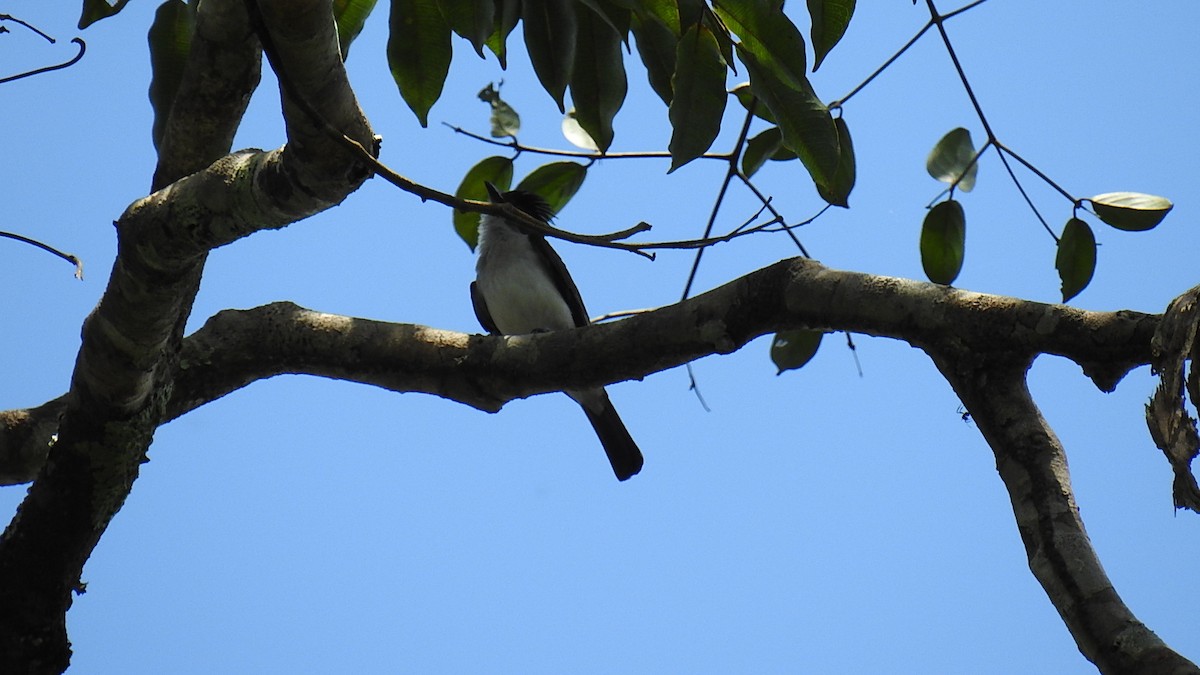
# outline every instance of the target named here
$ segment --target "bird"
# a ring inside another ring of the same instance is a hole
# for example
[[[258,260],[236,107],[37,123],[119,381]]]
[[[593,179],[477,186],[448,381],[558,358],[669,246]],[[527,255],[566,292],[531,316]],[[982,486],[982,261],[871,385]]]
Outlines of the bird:
[[[589,325],[590,320],[579,292],[562,260],[541,234],[510,218],[484,213],[480,219],[476,279],[470,285],[470,295],[477,319],[489,334],[519,335],[567,329]],[[564,390],[582,408],[597,435],[618,480],[624,481],[641,471],[644,460],[641,450],[630,434],[603,387]],[[547,223],[556,215],[544,198],[530,191],[516,190],[501,193],[492,183],[486,183],[491,203],[510,204],[535,219]]]

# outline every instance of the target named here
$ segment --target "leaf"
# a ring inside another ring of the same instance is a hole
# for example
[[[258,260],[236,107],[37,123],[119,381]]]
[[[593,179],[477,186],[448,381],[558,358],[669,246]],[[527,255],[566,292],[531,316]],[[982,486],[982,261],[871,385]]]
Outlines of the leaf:
[[[116,0],[111,6],[107,0],[84,0],[82,9],[78,24],[78,29],[82,30],[94,23],[103,19],[116,15],[128,4],[129,0]]]
[[[934,283],[949,285],[956,279],[960,272],[964,258],[965,240],[965,216],[961,204],[953,199],[934,205],[925,217],[920,238],[920,249],[923,267],[927,277]]]
[[[770,127],[748,140],[742,155],[742,174],[748,178],[753,176],[763,164],[775,154],[783,146],[781,133],[777,127]]]
[[[767,68],[788,87],[799,90],[810,88],[806,76],[806,53],[803,36],[782,10],[782,3],[760,0],[754,1],[720,0],[713,3],[716,14],[741,41],[737,48],[739,52],[745,51],[753,55],[760,69]]]
[[[148,38],[152,75],[149,91],[149,97],[153,111],[152,139],[156,150],[160,145],[177,91],[181,82],[188,58],[195,21],[192,9],[182,0],[166,0],[156,11],[154,20],[148,32]]]
[[[573,107],[566,112],[561,126],[564,137],[575,146],[583,149],[598,152],[599,148],[597,144],[582,126],[578,122],[575,109]]]
[[[673,97],[672,78],[676,68],[676,56],[678,36],[660,21],[653,18],[645,19],[635,14],[632,21],[631,27],[639,54],[647,72],[647,78],[651,87],[664,103],[669,105]]]
[[[1173,207],[1171,201],[1163,197],[1133,192],[1113,192],[1097,195],[1089,199],[1092,209],[1102,221],[1118,229],[1126,231],[1143,231],[1151,229],[1158,225]]]
[[[669,148],[672,158],[669,173],[707,151],[719,133],[727,99],[725,88],[726,66],[720,54],[716,39],[709,30],[698,24],[690,27],[678,43],[677,68],[672,82],[674,95],[669,108],[669,116],[673,130]]]
[[[509,189],[512,181],[513,173],[513,161],[506,157],[492,156],[482,160],[471,168],[464,177],[455,193],[457,198],[481,201],[488,201],[488,194],[485,183],[490,182],[504,192]],[[473,252],[478,242],[478,229],[480,216],[479,212],[465,212],[454,209],[452,216],[452,220],[455,231]]]
[[[533,192],[545,199],[554,213],[559,213],[576,193],[583,183],[587,174],[587,167],[575,162],[563,161],[544,165],[534,170],[519,183],[517,189]]]
[[[496,7],[493,31],[486,41],[488,48],[496,55],[502,70],[507,69],[507,40],[509,35],[515,27],[520,17],[520,11],[521,5],[520,0],[496,0]]]
[[[839,147],[839,160],[837,168],[828,185],[816,184],[819,195],[829,204],[849,208],[848,197],[856,182],[856,162],[852,141],[848,127],[843,117],[838,117],[834,121]]]
[[[974,187],[978,165],[976,153],[971,140],[970,133],[967,129],[960,127],[950,131],[937,142],[927,158],[926,167],[929,174],[935,179],[953,185],[957,180],[957,188],[969,193]]]
[[[1093,277],[1097,260],[1097,248],[1093,232],[1086,222],[1077,218],[1070,218],[1065,227],[1058,243],[1055,265],[1060,277],[1062,293],[1064,303],[1079,294],[1090,282]]]
[[[770,357],[778,369],[777,376],[788,370],[800,368],[807,364],[816,354],[825,332],[820,331],[797,329],[778,332],[773,338],[770,350]]]
[[[776,120],[767,107],[758,101],[751,89],[750,82],[745,82],[737,85],[729,91],[748,112],[753,108],[753,114],[757,117],[772,124],[776,124]]]
[[[481,59],[484,55],[483,48],[494,30],[495,3],[490,0],[437,0],[445,21],[455,33],[471,42]]]
[[[339,44],[343,61],[347,58],[350,44],[361,32],[367,18],[375,7],[377,0],[334,0],[333,5],[334,16],[339,37]]]
[[[841,39],[850,21],[855,9],[856,0],[808,0],[807,4],[811,20],[811,29],[810,33],[814,52],[813,72],[817,71],[826,56]]]
[[[588,7],[610,27],[625,46],[629,50],[628,35],[630,29],[631,13],[629,9],[617,6],[620,0],[611,1],[605,0],[576,0],[581,4]]]
[[[784,144],[798,155],[816,184],[829,186],[836,171],[840,157],[837,130],[829,111],[810,88],[794,89],[776,77],[775,71],[765,67],[756,56],[739,45],[738,54],[750,73],[751,79],[750,88],[755,97],[770,110],[783,134]]]
[[[389,24],[389,37],[387,45],[388,65],[402,97],[417,117],[422,127],[428,127],[428,112],[440,97],[449,69],[452,57],[451,32],[434,0],[392,0]]]
[[[541,0],[536,2],[524,2],[521,9],[525,42],[534,71],[542,85],[558,105],[560,112],[565,111],[564,98],[567,87],[571,80],[577,46],[578,21],[573,0]]]
[[[582,10],[578,12],[578,29],[575,58],[570,84],[571,97],[574,104],[578,123],[596,143],[601,152],[607,151],[614,137],[612,121],[625,100],[627,85],[620,39],[600,17],[590,10]]]

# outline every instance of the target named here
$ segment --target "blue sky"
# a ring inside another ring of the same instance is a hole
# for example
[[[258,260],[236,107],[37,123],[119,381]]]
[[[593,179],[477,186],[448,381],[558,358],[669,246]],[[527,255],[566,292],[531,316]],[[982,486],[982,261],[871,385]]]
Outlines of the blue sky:
[[[902,343],[856,335],[862,378],[842,338],[831,336],[807,368],[776,378],[763,338],[734,355],[703,359],[694,366],[711,413],[697,404],[681,369],[610,387],[610,394],[648,458],[642,475],[618,485],[578,407],[561,394],[516,401],[494,416],[428,396],[402,395],[317,378],[285,377],[254,384],[160,429],[135,489],[83,572],[89,587],[68,615],[76,673],[574,672],[583,673],[870,672],[1093,673],[1030,573],[990,451],[926,356]],[[1197,148],[1195,83],[1200,79],[1199,5],[1076,2],[984,4],[948,26],[969,76],[1000,138],[1079,196],[1131,189],[1169,196],[1177,206],[1159,229],[1125,234],[1092,221],[1101,245],[1096,279],[1072,304],[1089,309],[1157,311],[1195,283]],[[74,281],[68,266],[28,247],[0,242],[7,320],[0,336],[0,407],[36,406],[67,389],[82,320],[99,298],[116,248],[111,222],[148,189],[153,166],[145,36],[155,3],[138,2],[84,33],[89,53],[72,69],[3,85],[3,226],[82,256],[88,276]],[[261,233],[212,254],[190,328],[217,311],[288,299],[315,310],[478,332],[467,294],[474,258],[450,229],[450,213],[373,180],[339,207],[279,232]],[[1134,612],[1173,647],[1196,659],[1200,644],[1189,610],[1200,598],[1187,564],[1200,556],[1200,520],[1171,510],[1169,467],[1147,436],[1142,414],[1154,384],[1146,367],[1130,374],[1113,395],[1100,394],[1072,363],[1044,356],[1030,373],[1034,394],[1067,448],[1081,512],[1107,571]],[[924,171],[924,156],[942,134],[959,125],[984,135],[935,35],[931,33],[845,109],[860,161],[851,210],[830,212],[800,233],[809,252],[831,267],[922,279],[916,243],[925,206],[940,190]],[[354,47],[348,65],[363,108],[384,141],[382,160],[409,178],[452,192],[467,168],[496,150],[452,133],[441,121],[487,133],[487,110],[475,95],[486,83],[504,78],[503,96],[522,114],[525,144],[565,148],[558,111],[533,77],[515,36],[507,73],[457,40],[455,66],[427,130],[421,130],[391,84],[383,57],[387,7],[381,6]],[[650,221],[655,239],[691,238],[701,231],[724,168],[698,161],[667,177],[667,161],[600,162],[557,223],[590,234]],[[974,192],[961,196],[967,215],[967,259],[957,287],[1050,302],[1059,299],[1053,244],[988,154]],[[688,253],[663,253],[658,260],[558,243],[593,314],[675,302],[691,262]],[[925,8],[894,0],[862,5],[844,40],[812,80],[826,100],[844,95],[925,23]],[[632,93],[616,123],[615,150],[662,149],[670,136],[665,112],[634,59],[628,61]],[[62,39],[52,48],[19,33],[0,35],[6,63],[66,60],[75,18],[37,2],[16,0],[5,10]],[[695,287],[702,291],[796,252],[779,236],[740,240],[707,253]],[[798,165],[764,168],[760,183],[792,221],[813,214],[821,202]],[[268,73],[234,146],[271,148],[284,142],[276,91]],[[1055,228],[1071,215],[1067,202],[1026,174],[1024,183]],[[730,228],[755,210],[750,196],[734,191],[721,221]],[[11,514],[26,490],[0,487],[0,508]],[[543,161],[523,155],[518,178]],[[735,121],[716,147],[731,143]]]

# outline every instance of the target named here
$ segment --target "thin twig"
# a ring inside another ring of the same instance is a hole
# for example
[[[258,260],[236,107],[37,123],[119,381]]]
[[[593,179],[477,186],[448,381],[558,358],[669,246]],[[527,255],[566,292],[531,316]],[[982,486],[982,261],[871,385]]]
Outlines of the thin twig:
[[[80,37],[75,37],[70,41],[78,46],[79,50],[77,54],[69,60],[63,63],[45,67],[6,77],[0,79],[1,84],[44,73],[69,67],[75,64],[83,57],[86,50],[86,44]]]
[[[34,239],[21,235],[13,233],[0,231],[0,237],[10,238],[34,246],[52,254],[68,262],[72,263],[75,267],[75,278],[83,280],[83,265],[81,260],[76,256],[72,254],[66,253]]]

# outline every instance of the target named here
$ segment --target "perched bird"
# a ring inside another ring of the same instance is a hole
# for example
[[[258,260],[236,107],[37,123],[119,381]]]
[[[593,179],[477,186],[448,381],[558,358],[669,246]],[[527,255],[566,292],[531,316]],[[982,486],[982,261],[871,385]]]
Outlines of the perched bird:
[[[579,292],[561,259],[541,234],[533,232],[512,219],[484,214],[480,222],[476,280],[469,285],[476,317],[489,333],[515,335],[566,329],[588,325],[590,321]],[[580,404],[596,432],[617,478],[623,481],[638,473],[643,465],[643,456],[612,404],[604,388],[566,389],[566,394]],[[492,203],[509,203],[536,219],[548,223],[554,214],[546,201],[536,194],[518,190],[502,193],[489,183],[487,187]]]

